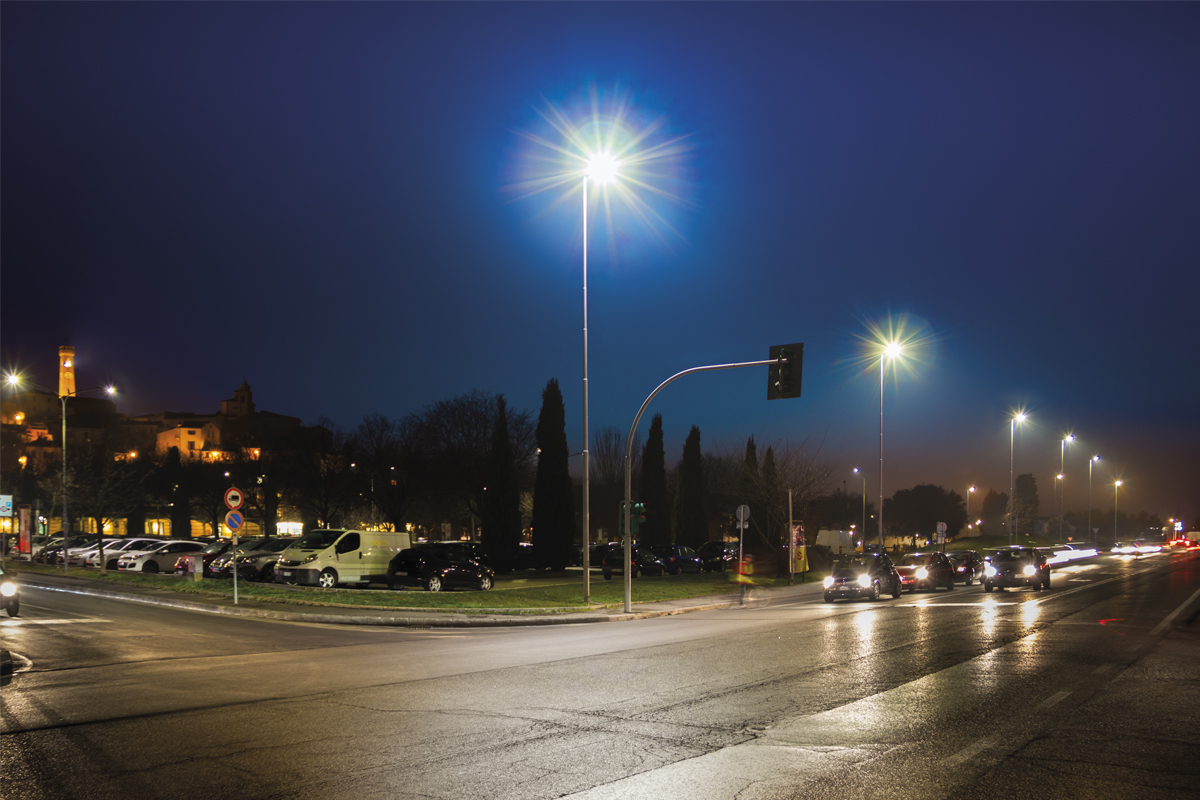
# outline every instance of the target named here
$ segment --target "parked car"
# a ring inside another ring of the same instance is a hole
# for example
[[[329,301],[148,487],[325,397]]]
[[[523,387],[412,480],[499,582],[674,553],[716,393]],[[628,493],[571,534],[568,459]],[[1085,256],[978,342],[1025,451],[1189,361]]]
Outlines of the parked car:
[[[201,570],[203,575],[209,572],[209,566],[214,559],[233,549],[232,539],[221,539],[205,545],[198,553],[202,559]],[[174,573],[183,574],[190,571],[190,565],[188,559],[188,553],[177,559],[174,565]]]
[[[945,554],[940,552],[920,552],[905,554],[895,566],[900,579],[902,588],[911,591],[935,591],[940,586],[952,591],[955,581],[955,569]]]
[[[34,555],[33,562],[54,565],[62,562],[63,549],[67,543],[64,539],[60,538],[54,542],[47,545]],[[69,543],[72,554],[78,549],[90,547],[100,541],[101,536],[97,534],[72,534]]]
[[[647,549],[662,562],[666,572],[671,575],[677,575],[681,573],[697,574],[702,571],[702,561],[691,547],[677,544],[673,545],[662,545],[652,546]]]
[[[696,554],[701,559],[702,571],[707,572],[716,572],[736,569],[738,557],[738,545],[729,542],[709,541],[699,546],[696,550]]]
[[[67,557],[68,566],[81,567],[86,565],[86,558],[99,552],[101,541],[96,542],[78,547],[72,546],[69,551]],[[116,537],[103,537],[103,546],[106,553],[126,540]]]
[[[422,586],[432,593],[456,587],[485,591],[494,586],[494,574],[490,568],[465,557],[461,548],[449,547],[425,546],[403,550],[392,559],[387,568],[387,582],[390,589],[398,589],[408,586]]]
[[[489,557],[483,545],[479,542],[455,540],[449,541],[432,541],[420,542],[413,545],[414,550],[428,547],[440,548],[458,555],[463,559],[485,565],[490,566]]]
[[[231,578],[233,561],[236,557],[238,579],[255,580],[270,582],[274,580],[274,568],[280,556],[299,539],[294,537],[262,539],[250,549],[243,551],[240,548],[236,554],[228,553],[213,562],[212,571],[214,577]]]
[[[144,538],[137,537],[127,540],[119,549],[105,550],[106,570],[117,570],[119,558],[123,555],[135,552],[155,549],[167,540],[160,537],[154,538]],[[88,557],[85,564],[90,567],[99,567],[99,551]]]
[[[1045,555],[1034,548],[1022,545],[987,551],[984,575],[984,591],[989,593],[997,588],[1002,589],[1018,586],[1028,586],[1037,591],[1050,588],[1050,566]]]
[[[0,605],[10,618],[18,616],[20,604],[19,599],[19,589],[17,584],[10,575],[6,575],[0,568]]]
[[[982,556],[976,551],[970,550],[960,550],[946,553],[954,569],[956,580],[961,580],[970,587],[973,581],[982,579],[984,563]]]
[[[646,549],[635,546],[631,548],[631,577],[636,578],[643,574],[649,576],[660,576],[664,574],[665,568],[663,562]],[[611,580],[614,574],[624,574],[624,547],[620,545],[612,545],[599,563],[605,580]]]
[[[117,568],[121,571],[138,571],[148,573],[156,573],[173,569],[180,555],[197,553],[205,548],[205,542],[182,540],[167,540],[155,547],[143,550],[126,550],[118,559]]]
[[[843,557],[834,563],[830,575],[824,579],[824,601],[829,603],[837,599],[849,597],[878,600],[885,591],[898,599],[901,595],[901,580],[888,555],[883,553],[868,552]]]
[[[411,548],[408,532],[367,531],[340,529],[314,529],[303,535],[280,558],[275,569],[275,581],[287,583],[333,588],[341,584],[365,586],[373,582],[385,583],[388,564],[400,551]]]

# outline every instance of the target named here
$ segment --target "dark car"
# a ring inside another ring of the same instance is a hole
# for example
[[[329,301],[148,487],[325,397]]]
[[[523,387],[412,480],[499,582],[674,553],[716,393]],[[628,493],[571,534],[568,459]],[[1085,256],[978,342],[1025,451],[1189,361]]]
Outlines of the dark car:
[[[717,572],[736,569],[738,557],[738,546],[733,543],[717,541],[708,541],[696,549],[697,556],[701,559],[702,568],[703,572]]]
[[[232,549],[232,539],[223,539],[209,543],[197,553],[181,556],[174,565],[174,573],[179,574],[190,572],[190,555],[199,555],[202,559],[201,569],[204,574],[211,576],[209,567],[213,560]]]
[[[662,562],[666,572],[671,575],[676,575],[681,573],[696,574],[702,572],[702,561],[693,549],[684,545],[658,545],[647,548],[651,553]]]
[[[1030,547],[1016,546],[989,551],[986,556],[983,583],[985,592],[991,592],[997,588],[1002,590],[1009,587],[1028,586],[1037,591],[1050,588],[1050,567],[1045,555]]]
[[[666,571],[663,562],[646,549],[635,546],[631,550],[631,577],[636,578],[641,575],[660,576]],[[624,547],[620,545],[612,545],[602,558],[600,565],[605,580],[611,580],[614,574],[624,574]]]
[[[868,552],[841,558],[834,563],[831,573],[824,581],[824,601],[828,603],[836,599],[848,597],[866,597],[872,600],[878,600],[884,592],[889,592],[895,599],[901,596],[901,583],[899,575],[886,554]]]
[[[52,565],[62,563],[62,555],[65,545],[64,541],[60,540],[43,548],[31,559],[36,563]],[[96,534],[73,534],[69,540],[72,553],[79,549],[94,545],[100,541],[101,537]]]
[[[422,586],[432,593],[456,587],[485,591],[494,586],[494,573],[490,568],[466,558],[459,548],[443,548],[435,546],[425,546],[420,548],[401,550],[390,562],[387,569],[388,587],[394,590],[409,586]]]
[[[274,568],[280,554],[298,540],[296,537],[274,537],[242,543],[234,552],[227,552],[213,561],[208,568],[214,578],[232,578],[234,561],[236,557],[237,573],[239,579],[274,582]]]
[[[981,580],[983,576],[984,561],[978,552],[970,550],[948,552],[947,554],[955,571],[955,580],[962,580],[966,585],[970,586],[974,580]]]
[[[945,554],[940,552],[920,552],[905,554],[895,566],[903,588],[912,591],[935,591],[939,586],[950,590],[954,589],[955,569]]]

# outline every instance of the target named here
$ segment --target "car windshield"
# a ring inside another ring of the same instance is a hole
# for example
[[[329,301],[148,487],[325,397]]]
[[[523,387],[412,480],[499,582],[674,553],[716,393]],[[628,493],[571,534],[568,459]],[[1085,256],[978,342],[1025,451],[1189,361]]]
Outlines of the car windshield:
[[[337,530],[313,530],[303,536],[298,541],[296,546],[300,549],[324,549],[334,544],[342,535],[345,531]]]
[[[932,564],[934,560],[933,556],[926,554],[909,554],[904,556],[901,565],[906,566],[922,566]]]
[[[256,549],[262,552],[273,553],[282,551],[296,543],[297,539],[277,539],[265,543]]]
[[[201,552],[208,554],[218,553],[223,551],[227,544],[223,541],[217,541],[219,542],[214,542],[203,548]]]
[[[141,551],[153,549],[161,546],[164,542],[152,540],[145,540],[131,543],[126,549],[128,551]]]
[[[860,557],[845,559],[838,564],[840,568],[852,571],[869,571],[873,565],[874,559]]]
[[[1020,551],[1003,550],[999,551],[993,551],[990,555],[992,562],[1001,561],[1015,561],[1027,557],[1027,554]]]

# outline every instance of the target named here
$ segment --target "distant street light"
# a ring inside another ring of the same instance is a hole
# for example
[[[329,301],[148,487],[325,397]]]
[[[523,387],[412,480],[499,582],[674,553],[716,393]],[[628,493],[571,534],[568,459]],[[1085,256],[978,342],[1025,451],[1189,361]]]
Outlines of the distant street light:
[[[1023,423],[1028,417],[1024,412],[1019,412],[1010,419],[1010,483],[1009,514],[1010,546],[1015,543],[1016,529],[1015,473],[1015,427],[1018,422]]]
[[[1060,473],[1057,478],[1059,482],[1058,486],[1060,493],[1059,497],[1060,502],[1059,544],[1062,544],[1063,536],[1063,525],[1065,489],[1065,445],[1070,442],[1074,442],[1075,438],[1073,434],[1069,434],[1062,439],[1060,446]]]
[[[1089,539],[1094,545],[1096,542],[1096,535],[1092,528],[1092,518],[1091,514],[1093,505],[1092,494],[1092,470],[1094,463],[1100,460],[1098,453],[1089,460],[1089,488],[1088,511],[1088,533]]]
[[[863,511],[862,509],[863,519],[861,533],[865,540],[866,532],[866,481],[865,474],[860,468],[856,467],[852,471],[861,477],[863,482],[862,501]]]
[[[1118,494],[1118,490],[1123,484],[1123,480],[1118,479],[1114,481],[1114,544],[1118,539],[1118,516],[1117,512]]]
[[[976,491],[976,487],[973,485],[968,488],[966,508],[968,521],[968,528],[972,527],[970,520],[970,505],[971,495]]]
[[[67,570],[70,540],[70,528],[67,497],[67,425],[66,404],[67,398],[97,391],[103,391],[110,397],[114,396],[116,392],[115,387],[111,386],[94,388],[65,393],[59,396],[62,408],[62,505],[63,513],[62,524],[64,540],[63,547],[64,574]],[[6,382],[11,387],[17,387],[23,380],[13,372],[6,376]],[[29,386],[49,392],[54,391],[35,382],[29,382]],[[104,559],[101,559],[101,569],[105,571]],[[103,531],[98,532],[103,538]]]

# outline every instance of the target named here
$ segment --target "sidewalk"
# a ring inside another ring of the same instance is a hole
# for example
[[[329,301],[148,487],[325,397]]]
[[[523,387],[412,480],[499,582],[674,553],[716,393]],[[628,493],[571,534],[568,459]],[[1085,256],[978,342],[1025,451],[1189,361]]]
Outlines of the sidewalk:
[[[630,613],[608,608],[574,611],[535,608],[494,610],[432,611],[428,609],[351,607],[308,601],[304,605],[320,610],[299,610],[295,604],[242,599],[235,605],[232,597],[210,597],[198,600],[194,595],[144,587],[117,587],[87,578],[21,573],[21,586],[46,590],[101,597],[217,614],[314,623],[403,627],[505,627],[613,622],[668,616],[692,612],[738,607],[742,602],[738,591],[679,600],[632,604]],[[752,589],[745,602],[745,607],[761,607],[776,602],[821,594],[821,583],[811,582],[787,587]]]

